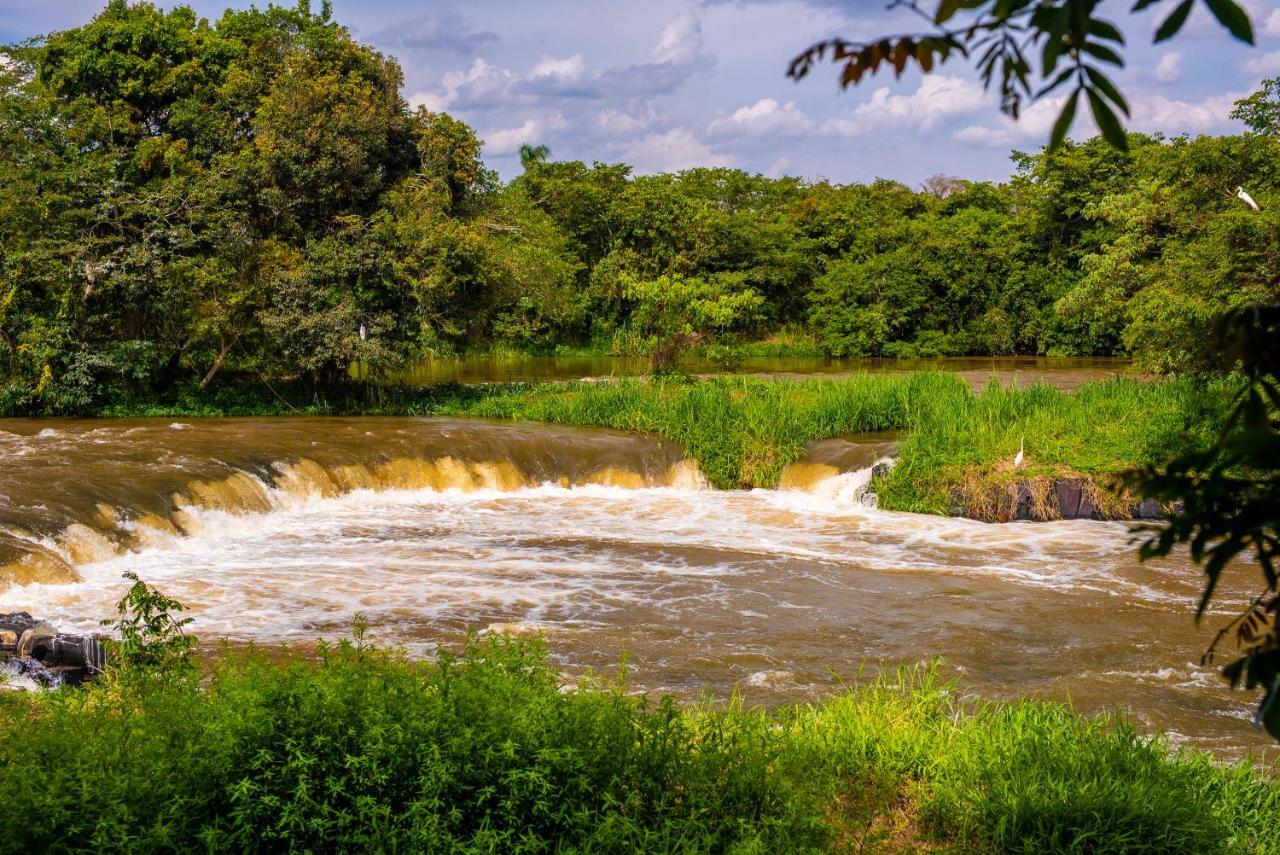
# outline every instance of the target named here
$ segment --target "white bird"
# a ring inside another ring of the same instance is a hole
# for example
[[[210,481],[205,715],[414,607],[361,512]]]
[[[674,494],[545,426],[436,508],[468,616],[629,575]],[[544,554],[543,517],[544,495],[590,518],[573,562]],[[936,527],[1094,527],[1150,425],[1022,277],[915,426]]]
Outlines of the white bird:
[[[1260,208],[1253,198],[1246,192],[1242,186],[1237,187],[1236,196],[1243,201],[1256,213],[1260,212]]]
[[[367,333],[365,325],[362,323],[359,328],[359,336],[362,342],[367,340]]]
[[[1020,438],[1020,448],[1014,459],[1014,468],[1020,468],[1024,459],[1024,440]]]

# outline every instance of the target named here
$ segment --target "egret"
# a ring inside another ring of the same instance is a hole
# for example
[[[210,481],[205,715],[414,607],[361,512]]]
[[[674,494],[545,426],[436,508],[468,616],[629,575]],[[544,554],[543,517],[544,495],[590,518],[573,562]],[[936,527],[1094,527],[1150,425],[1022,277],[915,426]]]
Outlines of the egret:
[[[367,341],[367,333],[365,325],[362,323],[359,327],[359,336],[361,341]]]
[[[1024,439],[1020,438],[1020,445],[1019,450],[1014,459],[1014,469],[1020,468],[1023,463],[1024,457]]]
[[[1242,186],[1237,186],[1236,196],[1243,201],[1256,213],[1260,212],[1260,208],[1253,198],[1246,192]]]

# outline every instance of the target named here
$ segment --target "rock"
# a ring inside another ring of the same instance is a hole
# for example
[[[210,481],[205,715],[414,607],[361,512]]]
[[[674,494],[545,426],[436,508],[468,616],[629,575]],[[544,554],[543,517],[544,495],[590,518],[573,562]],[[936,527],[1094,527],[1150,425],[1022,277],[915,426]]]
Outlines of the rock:
[[[58,635],[53,638],[46,655],[38,658],[47,666],[88,669],[91,673],[100,673],[106,666],[106,652],[101,642],[101,636]]]
[[[1164,517],[1163,511],[1158,501],[1154,499],[1149,498],[1142,501],[1137,507],[1134,514],[1136,519],[1145,520],[1158,520]]]
[[[81,668],[93,673],[102,673],[106,663],[106,650],[102,643],[102,637],[94,635],[87,636],[64,634],[46,634],[37,627],[26,631],[18,643],[18,657],[38,660],[48,668]]]
[[[1083,486],[1079,479],[1059,479],[1054,482],[1054,489],[1056,494],[1059,514],[1062,519],[1077,519],[1083,496]]]
[[[13,630],[7,629],[0,629],[0,652],[12,652],[16,649],[18,638],[17,634]]]
[[[56,633],[56,631],[49,623],[37,622],[22,632],[17,643],[16,654],[19,658],[27,658],[44,659],[44,654]]]
[[[1018,520],[1032,520],[1033,497],[1030,485],[1027,481],[1021,480],[1016,483],[1014,518]]]
[[[883,460],[878,462],[873,465],[871,471],[872,479],[878,479],[887,475],[893,466],[894,460]]]
[[[34,626],[37,622],[28,612],[16,612],[14,613],[0,614],[0,631],[8,631],[13,632],[16,636],[20,636],[22,632]]]

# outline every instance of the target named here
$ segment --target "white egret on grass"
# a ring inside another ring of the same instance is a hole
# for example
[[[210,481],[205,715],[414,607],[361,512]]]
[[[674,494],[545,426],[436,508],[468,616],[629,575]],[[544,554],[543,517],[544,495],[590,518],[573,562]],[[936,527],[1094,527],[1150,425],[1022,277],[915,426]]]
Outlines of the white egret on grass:
[[[1260,212],[1260,208],[1253,198],[1246,192],[1242,186],[1237,186],[1236,196],[1243,201],[1255,212]]]
[[[1014,468],[1016,469],[1022,466],[1024,459],[1024,439],[1020,437],[1020,445],[1019,450],[1014,459]]]

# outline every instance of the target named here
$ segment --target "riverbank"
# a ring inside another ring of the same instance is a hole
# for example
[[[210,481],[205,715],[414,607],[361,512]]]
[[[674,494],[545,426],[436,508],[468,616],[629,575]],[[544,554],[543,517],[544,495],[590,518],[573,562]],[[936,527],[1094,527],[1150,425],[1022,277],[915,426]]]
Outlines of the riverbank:
[[[904,375],[869,374],[834,380],[766,380],[738,377],[693,380],[686,378],[469,386],[347,388],[320,400],[298,387],[257,387],[199,397],[176,397],[172,402],[111,407],[103,415],[170,417],[351,414],[464,416],[503,420],[524,420],[645,432],[679,443],[716,488],[775,488],[786,465],[800,459],[810,442],[855,433],[904,430],[897,465],[871,485],[884,509],[968,516],[993,522],[1017,518],[1052,519],[1078,514],[1103,519],[1133,519],[1141,505],[1124,490],[1119,477],[1134,467],[1159,461],[1186,445],[1206,442],[1218,429],[1225,407],[1225,388],[1179,380],[1144,382],[1120,378],[1086,384],[1072,394],[1040,384],[1025,388],[992,383],[975,395],[963,379],[936,371]],[[1066,509],[1064,489],[1075,497],[1073,509]]]
[[[764,711],[736,702],[687,706],[631,694],[622,679],[586,681],[566,689],[539,642],[492,638],[472,642],[461,655],[423,664],[362,644],[321,647],[318,656],[226,652],[199,678],[117,672],[83,690],[35,694],[0,692],[0,722],[24,738],[0,742],[0,778],[8,795],[0,820],[0,852],[113,849],[264,849],[282,844],[301,849],[457,851],[659,851],[1270,852],[1280,841],[1280,789],[1246,765],[1215,765],[1205,754],[1178,752],[1111,719],[1081,717],[1058,705],[1035,701],[995,704],[963,698],[926,668],[869,681],[825,702]]]

